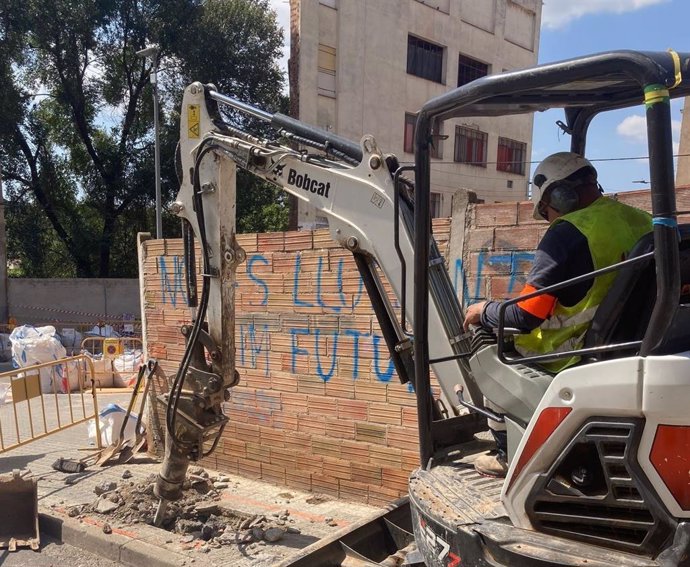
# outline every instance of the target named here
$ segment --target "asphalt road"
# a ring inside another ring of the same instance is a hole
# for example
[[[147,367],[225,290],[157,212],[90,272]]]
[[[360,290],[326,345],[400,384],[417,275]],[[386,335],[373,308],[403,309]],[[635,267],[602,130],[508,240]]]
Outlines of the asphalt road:
[[[40,550],[35,552],[29,549],[19,549],[13,553],[6,550],[0,550],[0,567],[116,567],[120,564],[49,538],[42,534],[41,538],[42,544]]]

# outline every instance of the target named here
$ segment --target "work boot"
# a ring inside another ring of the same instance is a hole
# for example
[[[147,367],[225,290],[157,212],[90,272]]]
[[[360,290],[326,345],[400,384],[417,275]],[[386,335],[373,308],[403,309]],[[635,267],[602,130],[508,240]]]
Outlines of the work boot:
[[[507,432],[503,430],[490,429],[496,443],[496,450],[490,452],[477,458],[474,463],[475,469],[479,474],[500,478],[505,478],[508,469],[507,458]]]
[[[474,464],[475,470],[481,475],[501,478],[505,478],[508,468],[507,461],[503,452],[499,451],[494,451],[476,458]]]

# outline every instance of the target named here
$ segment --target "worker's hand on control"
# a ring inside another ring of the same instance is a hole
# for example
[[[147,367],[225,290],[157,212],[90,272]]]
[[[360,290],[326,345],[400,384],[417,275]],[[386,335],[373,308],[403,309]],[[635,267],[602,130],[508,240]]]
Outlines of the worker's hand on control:
[[[467,331],[471,325],[479,325],[483,309],[486,302],[480,302],[471,305],[468,307],[465,314],[465,318],[463,326],[465,331]]]

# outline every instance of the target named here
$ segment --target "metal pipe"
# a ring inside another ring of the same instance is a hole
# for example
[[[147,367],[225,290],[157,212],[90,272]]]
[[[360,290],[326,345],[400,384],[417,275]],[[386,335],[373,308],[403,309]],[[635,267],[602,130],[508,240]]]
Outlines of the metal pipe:
[[[431,132],[431,122],[428,114],[423,109],[419,114],[416,126],[415,139],[415,169],[414,264],[414,344],[415,386],[418,414],[420,460],[422,468],[426,467],[433,455],[432,418],[433,414],[429,370],[428,325],[429,290],[428,271],[430,248],[430,214],[429,207],[430,185],[430,160],[429,143]]]
[[[244,113],[270,123],[275,129],[283,129],[289,132],[330,147],[344,154],[359,163],[362,158],[362,151],[359,145],[347,139],[310,125],[294,118],[280,113],[271,114],[258,108],[212,90],[207,91],[211,99],[239,110]]]
[[[650,167],[651,194],[653,219],[657,288],[656,302],[642,344],[641,355],[646,356],[655,353],[663,344],[678,308],[680,295],[680,281],[679,238],[676,209],[670,107],[668,92],[663,85],[648,85],[645,89],[646,110]]]
[[[259,119],[270,123],[273,118],[272,114],[228,96],[224,95],[213,90],[209,90],[208,93],[213,100],[232,107],[244,113]]]
[[[153,86],[154,114],[154,136],[155,134],[154,147],[155,175],[155,193],[156,237],[158,239],[163,238],[162,219],[161,171],[160,158],[159,125],[159,107],[157,81],[158,63],[158,58],[157,53],[153,56],[154,69],[150,79]]]

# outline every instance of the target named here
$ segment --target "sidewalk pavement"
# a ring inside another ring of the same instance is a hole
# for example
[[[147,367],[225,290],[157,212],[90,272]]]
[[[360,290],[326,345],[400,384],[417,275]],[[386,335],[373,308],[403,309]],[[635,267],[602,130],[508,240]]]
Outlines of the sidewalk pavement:
[[[98,499],[93,488],[109,481],[122,484],[125,470],[133,475],[126,482],[144,483],[150,475],[159,473],[160,464],[142,454],[125,465],[90,466],[81,474],[70,474],[54,471],[51,466],[59,457],[80,459],[94,452],[94,447],[88,447],[87,425],[83,423],[0,454],[0,474],[27,467],[38,479],[38,492],[41,531],[72,545],[126,565],[153,567],[181,566],[194,564],[245,567],[268,567],[280,563],[303,548],[380,512],[378,508],[323,498],[314,498],[312,494],[225,474],[229,478],[228,487],[221,491],[219,505],[239,514],[276,516],[288,514],[291,530],[275,544],[262,541],[246,544],[229,544],[214,548],[196,540],[142,523],[123,524],[99,514],[86,514],[71,518],[68,511],[75,506],[92,504]],[[112,402],[126,407],[129,395],[125,393],[111,394],[98,395],[100,408]],[[105,534],[103,528],[107,522],[112,528],[112,533]]]

